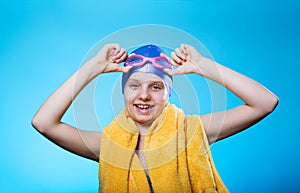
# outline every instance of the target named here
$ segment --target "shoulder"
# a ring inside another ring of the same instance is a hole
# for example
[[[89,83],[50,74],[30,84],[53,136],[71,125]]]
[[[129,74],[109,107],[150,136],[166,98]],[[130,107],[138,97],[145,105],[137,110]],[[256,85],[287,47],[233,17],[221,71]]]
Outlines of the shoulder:
[[[193,132],[199,136],[197,137],[205,138],[207,139],[206,133],[200,116],[194,115],[192,116],[186,116],[185,118],[185,122],[187,133],[189,133]]]

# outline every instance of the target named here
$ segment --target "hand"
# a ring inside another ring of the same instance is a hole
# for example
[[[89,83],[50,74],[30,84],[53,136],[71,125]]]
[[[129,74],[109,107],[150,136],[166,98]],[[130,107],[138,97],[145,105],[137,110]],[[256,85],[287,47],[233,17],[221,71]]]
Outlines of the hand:
[[[123,48],[120,47],[119,44],[107,44],[103,46],[103,47],[92,60],[95,65],[96,63],[98,74],[108,72],[126,72],[132,67],[124,67],[119,65],[119,63],[123,62],[127,57],[127,51]]]
[[[177,66],[177,68],[173,69],[165,69],[166,72],[171,75],[187,74],[192,73],[196,73],[200,74],[199,61],[203,58],[199,52],[192,46],[186,44],[182,44],[180,48],[176,48],[174,52],[171,53],[171,58],[170,58],[165,54],[160,54],[164,57],[168,58],[169,62],[170,61],[173,66]]]

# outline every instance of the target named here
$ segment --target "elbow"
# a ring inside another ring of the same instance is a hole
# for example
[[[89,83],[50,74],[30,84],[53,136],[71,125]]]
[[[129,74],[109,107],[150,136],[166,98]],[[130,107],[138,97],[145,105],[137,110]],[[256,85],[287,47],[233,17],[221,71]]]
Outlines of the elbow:
[[[267,115],[273,112],[276,108],[279,102],[279,98],[275,95],[272,95],[270,99],[265,104],[264,111],[266,115],[267,113]]]
[[[38,115],[36,115],[32,118],[31,123],[31,125],[39,132],[43,134],[44,132],[45,134],[47,126],[45,125],[44,121],[42,121],[41,117],[40,119]]]
[[[40,124],[41,126],[40,121],[37,117],[36,115],[32,118],[31,123],[31,125],[37,130],[39,131],[41,127]]]
[[[40,133],[44,135],[48,135],[48,132],[51,130],[59,124],[60,124],[60,119],[58,120],[53,119],[49,114],[42,113],[38,111],[34,116],[31,121],[31,125]]]

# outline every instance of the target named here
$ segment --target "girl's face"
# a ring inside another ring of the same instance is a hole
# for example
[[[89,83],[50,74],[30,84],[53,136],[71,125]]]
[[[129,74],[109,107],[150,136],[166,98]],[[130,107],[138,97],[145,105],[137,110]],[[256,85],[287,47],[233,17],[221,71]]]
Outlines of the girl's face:
[[[165,106],[167,105],[169,96],[165,85],[162,79],[155,75],[150,73],[136,72],[130,76],[124,88],[124,96],[126,108],[131,118],[136,122],[140,124],[151,124],[162,112]]]

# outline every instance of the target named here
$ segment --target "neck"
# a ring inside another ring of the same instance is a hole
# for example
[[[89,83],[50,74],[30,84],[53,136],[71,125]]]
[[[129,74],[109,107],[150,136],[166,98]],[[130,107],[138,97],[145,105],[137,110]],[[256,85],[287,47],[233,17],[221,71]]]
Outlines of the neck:
[[[137,123],[135,123],[139,131],[139,134],[143,136],[144,135],[146,135],[151,125],[151,123],[146,123],[144,124],[136,122]]]

